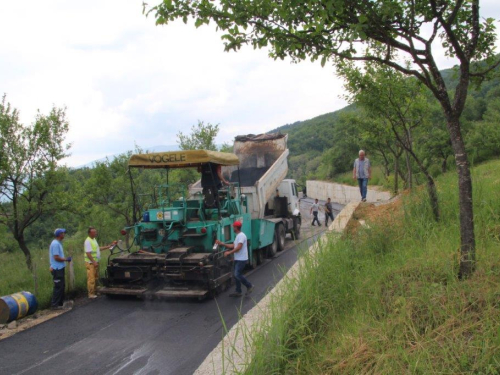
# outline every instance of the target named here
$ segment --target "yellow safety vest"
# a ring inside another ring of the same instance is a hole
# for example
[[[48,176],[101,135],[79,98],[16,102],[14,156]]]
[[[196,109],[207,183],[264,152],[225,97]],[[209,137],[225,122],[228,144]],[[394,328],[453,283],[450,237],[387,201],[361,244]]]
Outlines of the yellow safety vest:
[[[92,248],[91,254],[94,260],[97,261],[97,252],[99,248],[98,244],[96,240],[97,239],[92,239],[89,237],[87,237],[87,240],[89,240]],[[87,254],[86,249],[84,249],[85,253],[85,261],[87,262],[91,262],[90,259]]]

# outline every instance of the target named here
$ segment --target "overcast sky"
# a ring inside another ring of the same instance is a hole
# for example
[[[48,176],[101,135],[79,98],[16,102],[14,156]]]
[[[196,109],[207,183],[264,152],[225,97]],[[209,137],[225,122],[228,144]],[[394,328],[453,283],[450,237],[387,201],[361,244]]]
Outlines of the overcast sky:
[[[144,148],[160,145],[175,145],[178,131],[187,133],[198,120],[220,124],[221,130],[216,143],[229,142],[238,134],[265,132],[285,124],[307,119],[342,108],[346,103],[341,99],[342,85],[331,67],[320,68],[319,63],[306,62],[299,64],[269,59],[265,50],[256,51],[248,48],[236,53],[225,53],[219,35],[210,27],[195,28],[182,22],[160,27],[156,26],[152,17],[146,18],[142,13],[142,0],[102,0],[72,1],[68,0],[18,1],[0,0],[0,94],[6,93],[8,101],[21,111],[22,122],[32,122],[37,109],[47,114],[52,105],[66,107],[70,128],[67,140],[73,143],[70,157],[65,160],[67,166],[78,166],[103,157],[133,149],[135,143]],[[483,14],[499,19],[500,10],[496,0],[481,1]],[[440,68],[452,67],[453,62],[440,58]]]

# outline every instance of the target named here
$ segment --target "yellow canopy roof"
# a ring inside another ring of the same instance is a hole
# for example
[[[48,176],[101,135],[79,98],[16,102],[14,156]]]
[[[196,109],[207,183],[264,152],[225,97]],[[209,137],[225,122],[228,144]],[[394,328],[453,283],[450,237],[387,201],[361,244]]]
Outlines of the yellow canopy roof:
[[[226,166],[239,164],[239,159],[235,154],[204,150],[188,150],[186,151],[181,151],[141,154],[136,154],[131,156],[128,165],[131,167],[156,168],[183,168],[196,167],[206,163],[214,163]]]

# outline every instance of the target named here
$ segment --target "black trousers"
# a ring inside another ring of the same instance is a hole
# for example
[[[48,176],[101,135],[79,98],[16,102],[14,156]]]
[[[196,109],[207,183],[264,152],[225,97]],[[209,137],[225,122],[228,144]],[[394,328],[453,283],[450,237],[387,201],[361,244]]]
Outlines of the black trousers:
[[[325,226],[329,225],[328,224],[328,219],[330,218],[332,222],[334,221],[334,217],[332,212],[326,212],[325,215]]]
[[[53,294],[51,302],[51,307],[63,306],[64,299],[65,295],[65,268],[57,270],[55,268],[52,272],[54,286],[53,289]]]
[[[318,211],[313,211],[313,219],[312,223],[313,227],[315,224],[313,223],[317,222],[318,225],[321,225],[318,218]]]

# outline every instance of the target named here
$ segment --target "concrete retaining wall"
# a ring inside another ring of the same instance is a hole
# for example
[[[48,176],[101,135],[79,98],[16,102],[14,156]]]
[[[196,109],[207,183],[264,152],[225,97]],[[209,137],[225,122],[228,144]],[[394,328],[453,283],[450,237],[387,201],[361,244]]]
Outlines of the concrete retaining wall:
[[[360,192],[358,187],[323,181],[307,181],[307,196],[311,198],[316,198],[320,200],[326,200],[329,196],[332,201],[342,204],[347,204],[351,202],[359,202],[361,199]],[[372,202],[385,201],[391,199],[391,195],[389,192],[373,190],[369,188],[367,194],[367,202]]]

